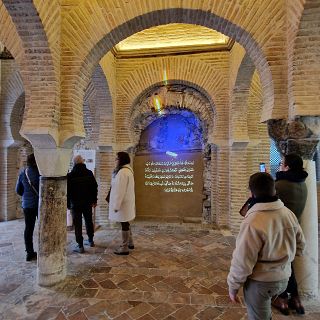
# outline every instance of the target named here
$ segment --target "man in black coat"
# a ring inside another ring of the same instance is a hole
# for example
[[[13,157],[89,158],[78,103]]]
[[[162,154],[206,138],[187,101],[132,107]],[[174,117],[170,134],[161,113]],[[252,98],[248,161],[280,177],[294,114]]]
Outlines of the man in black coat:
[[[93,247],[94,245],[93,236],[94,238],[94,230],[92,216],[92,207],[96,207],[97,201],[98,185],[92,171],[87,169],[83,158],[78,154],[74,159],[74,166],[71,172],[67,176],[67,203],[68,209],[70,209],[72,214],[75,231],[76,242],[78,243],[78,247],[74,251],[81,253],[84,253],[82,230],[82,214],[85,221],[86,230],[88,237],[88,241],[85,243]]]

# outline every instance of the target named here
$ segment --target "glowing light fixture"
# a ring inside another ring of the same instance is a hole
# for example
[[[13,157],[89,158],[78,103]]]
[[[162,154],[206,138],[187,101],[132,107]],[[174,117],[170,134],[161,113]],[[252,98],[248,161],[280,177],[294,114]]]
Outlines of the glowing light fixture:
[[[163,81],[166,86],[168,83],[168,78],[167,71],[166,67],[163,71]]]
[[[214,30],[202,26],[187,24],[176,23],[172,24],[162,25],[146,29],[137,33],[118,43],[115,47],[117,52],[140,51],[147,50],[164,52],[167,50],[179,50],[189,48],[193,48],[210,47],[220,45],[227,45],[229,38],[222,34]]]
[[[162,106],[161,100],[159,96],[154,96],[153,99],[153,105],[156,111],[160,114],[161,114]]]
[[[178,156],[176,153],[170,151],[166,151],[166,154],[175,158]]]

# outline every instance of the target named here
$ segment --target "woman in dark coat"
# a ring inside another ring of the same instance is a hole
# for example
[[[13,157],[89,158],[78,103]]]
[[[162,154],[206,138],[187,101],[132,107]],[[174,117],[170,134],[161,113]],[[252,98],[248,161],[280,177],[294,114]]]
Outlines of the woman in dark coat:
[[[29,261],[37,259],[37,254],[34,250],[33,243],[33,235],[35,224],[36,219],[38,215],[39,189],[39,173],[34,154],[30,154],[27,158],[27,167],[20,172],[17,182],[16,187],[16,193],[22,197],[22,206],[24,214],[25,220],[25,227],[24,234],[25,246],[27,254],[26,257],[26,261]]]
[[[280,171],[277,172],[276,177],[276,188],[277,194],[287,208],[289,208],[296,216],[299,222],[301,221],[301,217],[307,200],[307,187],[305,181],[308,175],[308,174],[303,168],[303,161],[301,157],[293,153],[285,156],[281,164]],[[279,295],[273,302],[273,306],[280,310],[283,314],[288,315],[289,313],[289,307],[296,310],[297,314],[304,314],[304,307],[302,306],[298,292],[298,288],[293,267],[292,268],[292,272],[286,291]],[[290,298],[288,301],[288,293],[290,293]]]

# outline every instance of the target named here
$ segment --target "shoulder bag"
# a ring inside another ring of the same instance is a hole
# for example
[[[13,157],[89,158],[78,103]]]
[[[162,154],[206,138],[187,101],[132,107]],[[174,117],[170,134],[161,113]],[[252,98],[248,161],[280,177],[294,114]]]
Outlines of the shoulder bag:
[[[38,196],[39,196],[39,194],[35,187],[33,186],[30,179],[28,175],[28,168],[25,169],[25,174],[27,178],[27,180],[34,193]]]

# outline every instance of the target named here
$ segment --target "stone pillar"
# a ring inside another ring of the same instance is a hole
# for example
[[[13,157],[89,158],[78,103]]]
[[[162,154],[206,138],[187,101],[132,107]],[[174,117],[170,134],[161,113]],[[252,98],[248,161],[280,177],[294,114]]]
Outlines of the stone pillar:
[[[38,284],[44,286],[50,286],[64,279],[66,275],[66,241],[67,237],[66,222],[66,195],[67,189],[66,180],[66,176],[62,177],[41,177],[40,181],[39,210],[40,215],[39,236],[38,275]]]
[[[41,177],[40,182],[39,207],[39,240],[38,263],[37,278],[39,286],[51,286],[63,280],[66,275],[66,255],[67,233],[66,215],[67,213],[67,181],[66,177],[72,153],[72,148],[57,148],[48,149],[40,148],[34,148],[35,156]]]
[[[318,297],[318,227],[317,204],[317,194],[315,168],[315,162],[312,160],[319,140],[320,117],[303,117],[290,122],[283,120],[270,120],[268,123],[269,134],[274,139],[281,154],[295,153],[300,155],[304,160],[305,169],[308,173],[308,177],[306,181],[308,192],[307,202],[301,218],[301,226],[306,238],[306,251],[304,257],[296,257],[295,262],[295,271],[299,290],[301,295],[308,297]]]
[[[314,297],[318,296],[318,227],[317,204],[317,188],[316,183],[315,162],[311,160],[304,160],[304,167],[308,174],[306,181],[308,192],[307,202],[301,218],[301,224],[306,240],[306,251],[303,257],[296,257],[294,265],[295,265],[295,271],[300,294],[307,296]]]

